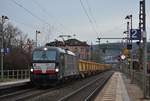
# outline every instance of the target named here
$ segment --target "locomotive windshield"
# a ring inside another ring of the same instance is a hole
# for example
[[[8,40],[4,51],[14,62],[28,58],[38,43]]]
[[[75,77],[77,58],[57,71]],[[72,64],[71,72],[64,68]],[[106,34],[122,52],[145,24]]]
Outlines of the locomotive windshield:
[[[34,51],[33,54],[33,60],[56,60],[56,51],[50,51],[38,50],[39,51]]]

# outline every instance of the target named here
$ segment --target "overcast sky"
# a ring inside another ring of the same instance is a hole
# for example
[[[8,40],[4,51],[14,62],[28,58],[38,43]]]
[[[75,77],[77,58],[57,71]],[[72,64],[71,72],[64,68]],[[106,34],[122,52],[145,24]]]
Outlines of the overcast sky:
[[[124,37],[123,32],[126,28],[126,21],[128,21],[124,19],[126,15],[131,14],[133,15],[133,26],[134,28],[138,28],[139,5],[139,0],[0,0],[0,15],[5,15],[9,17],[9,21],[22,30],[23,33],[28,34],[28,37],[35,39],[35,32],[36,30],[40,30],[42,34],[38,36],[38,41],[41,43],[45,43],[51,41],[58,38],[58,36],[62,34],[67,35],[71,35],[75,34],[76,36],[75,37],[83,41],[88,41],[88,43],[95,43],[96,39],[96,37]],[[146,0],[147,29],[148,38],[149,40],[150,24],[150,0]],[[106,39],[101,41],[106,42]],[[115,41],[121,41],[119,40],[112,40]],[[109,42],[113,42],[111,41],[109,40]]]

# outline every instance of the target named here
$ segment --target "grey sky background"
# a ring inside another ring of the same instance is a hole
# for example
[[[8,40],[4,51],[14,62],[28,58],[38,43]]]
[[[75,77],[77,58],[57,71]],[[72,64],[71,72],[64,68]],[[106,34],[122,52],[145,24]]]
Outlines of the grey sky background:
[[[126,28],[126,24],[127,20],[124,19],[126,15],[131,14],[133,15],[133,27],[138,29],[139,3],[140,0],[81,0],[89,16],[92,21],[90,22],[83,9],[80,0],[0,0],[0,15],[7,15],[9,18],[9,22],[13,23],[15,26],[22,30],[23,33],[28,34],[28,37],[35,39],[35,32],[36,30],[40,30],[42,34],[38,36],[38,40],[41,45],[41,43],[43,44],[47,42],[54,41],[52,40],[57,39],[60,34],[69,35],[77,34],[76,35],[75,37],[83,41],[87,41],[90,45],[91,42],[95,44],[96,38],[97,37],[124,37],[123,32]],[[146,0],[146,2],[147,30],[148,39],[150,39],[150,0]],[[16,5],[14,1],[15,1],[22,6],[29,10],[33,14],[37,16],[35,17],[34,17],[22,8],[17,5]],[[121,40],[119,40],[109,40],[109,42],[117,42]],[[106,42],[106,40],[102,40],[102,42]]]

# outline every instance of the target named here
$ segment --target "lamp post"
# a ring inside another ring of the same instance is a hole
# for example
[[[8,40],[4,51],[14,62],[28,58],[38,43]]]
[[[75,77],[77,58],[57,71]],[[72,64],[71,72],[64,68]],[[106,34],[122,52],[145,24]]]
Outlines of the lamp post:
[[[40,34],[41,32],[36,30],[36,48],[37,46],[37,34]]]
[[[131,35],[129,36],[127,37],[131,37],[129,39],[129,43],[131,46],[132,48],[132,36],[131,38],[132,29],[132,13],[131,15],[127,15],[125,18],[125,19],[129,19],[130,21],[130,26],[131,24],[130,28],[131,27],[129,30],[129,23],[127,23],[127,28],[128,26],[127,30],[128,28],[128,35]],[[130,54],[130,59],[131,57],[130,66],[131,79],[131,83],[132,83],[134,78],[133,79],[134,74],[133,67],[133,60],[132,49],[131,47]]]
[[[3,27],[6,19],[8,19],[8,17],[6,16],[2,16],[1,19],[2,19],[1,26],[1,79],[3,80],[4,73],[3,72],[3,63],[4,61],[3,62],[4,54],[4,48],[3,44],[4,42],[4,38]]]
[[[98,56],[99,58],[99,64],[101,60],[100,57],[100,42],[101,38],[99,37],[97,37],[97,40],[99,40],[95,42],[98,42],[99,49],[98,47],[99,54]]]

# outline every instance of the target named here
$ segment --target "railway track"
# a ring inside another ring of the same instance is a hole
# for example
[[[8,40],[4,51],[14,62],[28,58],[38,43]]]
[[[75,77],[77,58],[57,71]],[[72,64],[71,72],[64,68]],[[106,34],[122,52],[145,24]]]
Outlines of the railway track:
[[[68,84],[65,84],[65,83],[61,85],[53,87],[39,88],[37,88],[32,85],[28,83],[29,84],[17,85],[19,86],[5,88],[4,87],[3,92],[0,92],[1,96],[0,94],[0,99],[3,101],[25,101],[29,100],[30,101],[32,98],[34,101],[34,98],[39,99],[41,95],[48,93],[51,93],[56,91],[61,88],[62,88],[68,85]],[[72,83],[68,83],[70,84]]]
[[[3,101],[24,101],[34,98],[32,97],[36,97],[39,96],[48,92],[51,92],[59,88],[57,87],[50,88],[44,89],[40,89],[35,87],[34,88],[31,84],[30,87],[26,88],[23,89],[21,86],[22,89],[17,89],[16,92],[14,88],[13,92],[9,93],[6,93],[0,96],[0,99]]]
[[[69,94],[65,96],[58,100],[61,101],[90,101],[94,99],[94,98],[101,88],[103,88],[103,87],[108,80],[111,76],[113,73],[114,72],[110,72],[106,74],[102,76],[101,76],[95,80],[94,80],[83,86],[73,92],[72,92]]]
[[[18,84],[6,86],[0,88],[0,99],[6,97],[4,96],[9,95],[10,97],[11,94],[17,92],[15,91],[19,91],[23,90],[21,91],[25,90],[24,91],[33,87],[32,84],[31,86],[29,82],[26,83]],[[21,92],[20,91],[20,93],[21,93]]]
[[[93,95],[95,95],[95,91],[97,91],[98,87],[98,85],[101,88],[108,79],[112,74],[112,72],[104,72],[104,73],[84,79],[80,80],[72,81],[65,83],[64,84],[49,88],[45,89],[39,89],[32,86],[22,89],[17,89],[17,90],[10,93],[6,93],[2,95],[0,95],[0,99],[3,101],[32,101],[48,101],[46,100],[53,101],[72,101],[83,101],[83,97],[84,99],[86,98],[87,100],[92,98]],[[107,80],[106,79],[107,77]],[[91,86],[92,85],[94,86]]]

